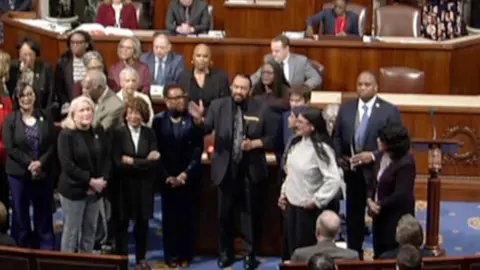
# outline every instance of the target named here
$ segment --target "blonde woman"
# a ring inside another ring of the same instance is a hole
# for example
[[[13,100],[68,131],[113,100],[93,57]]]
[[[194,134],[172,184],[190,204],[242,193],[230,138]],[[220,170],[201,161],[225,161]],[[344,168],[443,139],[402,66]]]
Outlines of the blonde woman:
[[[146,122],[147,127],[151,127],[154,114],[153,107],[149,96],[143,93],[137,91],[140,79],[140,77],[138,73],[135,69],[130,67],[127,67],[121,71],[119,77],[120,77],[121,89],[117,94],[120,99],[125,102],[130,99],[137,97],[143,99],[147,103],[149,112],[149,117]]]
[[[101,206],[100,195],[106,187],[111,165],[108,144],[102,125],[94,126],[94,102],[86,96],[79,96],[72,101],[66,118],[62,123],[62,130],[59,135],[58,142],[58,155],[61,166],[61,173],[58,188],[65,219],[61,243],[61,251],[68,252],[92,252],[94,245],[97,222]]]
[[[112,26],[120,28],[137,29],[139,28],[136,8],[129,0],[105,0],[103,4],[100,5],[97,14],[97,23],[101,24],[104,26]]]
[[[120,76],[120,72],[126,67],[131,67],[137,70],[140,79],[138,89],[136,89],[145,93],[145,94],[149,94],[150,88],[153,78],[146,64],[142,63],[139,59],[142,53],[140,41],[135,37],[127,37],[122,39],[119,43],[117,52],[120,60],[115,64],[110,67],[108,75],[108,79],[112,81],[112,90],[117,92],[121,89]]]

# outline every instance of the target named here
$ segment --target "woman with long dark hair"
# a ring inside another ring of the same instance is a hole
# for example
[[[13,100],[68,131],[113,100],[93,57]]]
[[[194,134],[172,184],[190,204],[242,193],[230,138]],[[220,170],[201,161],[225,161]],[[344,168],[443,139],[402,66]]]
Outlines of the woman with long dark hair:
[[[278,112],[281,113],[289,109],[289,99],[288,90],[290,86],[288,82],[285,77],[284,73],[281,67],[277,62],[272,60],[267,62],[262,66],[261,71],[261,79],[253,86],[253,90],[252,95],[256,98],[264,100],[274,112]]]
[[[323,210],[331,208],[330,203],[335,202],[334,198],[340,188],[341,180],[340,173],[336,161],[332,140],[329,135],[322,113],[318,108],[310,107],[298,114],[297,123],[297,133],[284,155],[286,178],[282,186],[279,201],[280,208],[286,212],[285,219],[285,235],[289,256],[297,248],[316,244],[315,228],[316,220]]]
[[[403,215],[408,214],[414,215],[415,205],[414,189],[416,174],[416,167],[413,155],[409,152],[411,141],[407,128],[401,124],[389,124],[379,131],[377,142],[382,155],[376,161],[376,177],[369,184],[367,191],[367,202],[369,210],[369,214],[373,217],[373,225],[372,229],[373,237],[374,258],[378,258],[382,253],[397,248],[398,244],[395,237],[397,224]]]
[[[55,74],[55,90],[58,100],[63,112],[62,114],[66,114],[69,104],[74,97],[73,92],[75,83],[82,81],[85,76],[87,68],[84,63],[83,58],[86,53],[94,50],[93,41],[89,33],[82,31],[75,31],[68,36],[66,41],[68,50],[61,55],[56,67]]]

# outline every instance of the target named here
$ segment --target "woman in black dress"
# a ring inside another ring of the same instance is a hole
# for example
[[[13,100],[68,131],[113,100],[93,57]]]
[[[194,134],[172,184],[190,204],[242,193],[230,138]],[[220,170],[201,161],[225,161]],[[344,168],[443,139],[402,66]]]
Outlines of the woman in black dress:
[[[268,106],[275,112],[279,113],[280,115],[285,111],[289,110],[289,90],[290,86],[288,82],[285,77],[284,73],[281,67],[277,62],[272,60],[264,64],[261,69],[261,79],[253,86],[253,90],[252,95],[256,98],[265,101]]]
[[[118,229],[116,237],[117,253],[124,255],[128,255],[128,233],[129,221],[133,220],[135,224],[134,232],[135,236],[136,261],[137,265],[135,269],[150,269],[145,259],[148,243],[147,243],[149,219],[153,217],[154,205],[154,199],[155,167],[160,156],[157,150],[157,144],[154,132],[149,128],[145,126],[150,114],[147,103],[141,98],[137,97],[126,100],[125,107],[125,114],[126,124],[115,131],[114,142],[114,159],[116,168],[114,177],[119,184],[118,209]]]

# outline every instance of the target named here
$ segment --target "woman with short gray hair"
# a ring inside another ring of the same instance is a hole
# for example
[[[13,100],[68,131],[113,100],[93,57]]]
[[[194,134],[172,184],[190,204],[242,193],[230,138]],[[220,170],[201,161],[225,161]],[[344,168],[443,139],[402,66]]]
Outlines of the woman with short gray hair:
[[[111,89],[116,92],[120,91],[121,87],[120,77],[120,73],[123,69],[127,67],[131,67],[135,69],[138,73],[140,78],[138,88],[137,90],[149,95],[150,89],[152,82],[153,78],[151,74],[147,65],[139,61],[142,52],[141,49],[141,44],[139,40],[135,37],[124,37],[119,43],[117,52],[120,60],[116,63],[112,65],[109,71],[108,78],[115,83]]]
[[[151,127],[152,122],[154,114],[152,103],[148,95],[141,92],[137,91],[140,80],[140,77],[136,69],[130,67],[126,67],[119,73],[121,88],[117,95],[122,101],[126,102],[130,99],[138,97],[144,100],[147,104],[150,115],[149,119],[146,119],[146,126]]]
[[[97,51],[90,51],[85,54],[83,58],[83,62],[86,68],[86,72],[87,72],[91,70],[101,70],[104,72],[105,76],[107,76],[107,72],[105,67],[103,58],[99,52]],[[76,83],[75,82],[73,96],[74,98],[82,95],[82,85],[81,81]],[[107,84],[111,89],[113,85],[114,87],[115,82],[107,79]]]

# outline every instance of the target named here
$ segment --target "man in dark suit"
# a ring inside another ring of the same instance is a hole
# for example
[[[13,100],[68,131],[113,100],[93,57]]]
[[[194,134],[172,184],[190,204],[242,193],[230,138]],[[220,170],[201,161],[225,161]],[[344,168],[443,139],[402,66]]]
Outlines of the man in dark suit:
[[[360,259],[363,259],[363,247],[365,220],[365,214],[367,190],[367,181],[374,181],[374,169],[373,162],[377,148],[377,139],[378,131],[387,123],[401,123],[401,116],[399,110],[393,105],[382,99],[377,96],[378,86],[375,74],[371,72],[363,72],[358,76],[357,83],[357,89],[358,99],[350,101],[342,105],[339,110],[334,129],[334,145],[338,160],[338,164],[342,167],[347,188],[346,212],[347,216],[346,220],[347,226],[347,243],[349,248],[358,251]]]
[[[183,56],[171,51],[171,44],[167,36],[162,33],[154,34],[153,45],[153,51],[145,53],[140,57],[140,61],[147,65],[151,74],[152,74],[154,79],[153,84],[162,86],[166,86],[178,83],[181,72],[185,69]]]
[[[166,18],[166,28],[173,34],[184,35],[204,33],[208,32],[210,25],[210,21],[211,19],[208,10],[208,5],[206,2],[199,0],[172,0],[172,1],[168,8]]]
[[[311,37],[315,33],[315,29],[317,29],[321,26],[322,33],[320,34],[327,35],[344,36],[351,35],[359,35],[359,17],[356,13],[347,10],[348,0],[335,0],[333,9],[326,9],[308,18],[307,22],[307,26],[306,35]]]
[[[258,251],[260,241],[262,198],[264,196],[263,187],[267,178],[268,167],[266,159],[266,150],[273,150],[275,145],[275,138],[278,120],[263,102],[251,98],[252,83],[247,75],[236,75],[231,86],[232,96],[214,100],[210,105],[205,118],[203,118],[204,109],[201,99],[198,104],[190,102],[189,111],[197,124],[203,124],[205,133],[209,134],[215,131],[215,138],[213,158],[211,168],[211,177],[217,187],[218,197],[218,221],[220,256],[218,260],[218,267],[223,268],[230,266],[234,261],[234,240],[235,234],[234,207],[239,204],[244,206],[241,213],[243,234],[247,243],[248,253],[244,262],[244,269],[255,269],[259,264],[255,257]]]
[[[339,216],[334,212],[329,210],[325,210],[319,216],[316,223],[316,236],[318,241],[316,245],[299,248],[296,249],[293,254],[291,260],[293,262],[306,262],[315,254],[320,253],[328,255],[336,260],[358,260],[358,255],[357,251],[352,250],[339,247],[336,247],[335,240],[340,232],[341,220]]]

